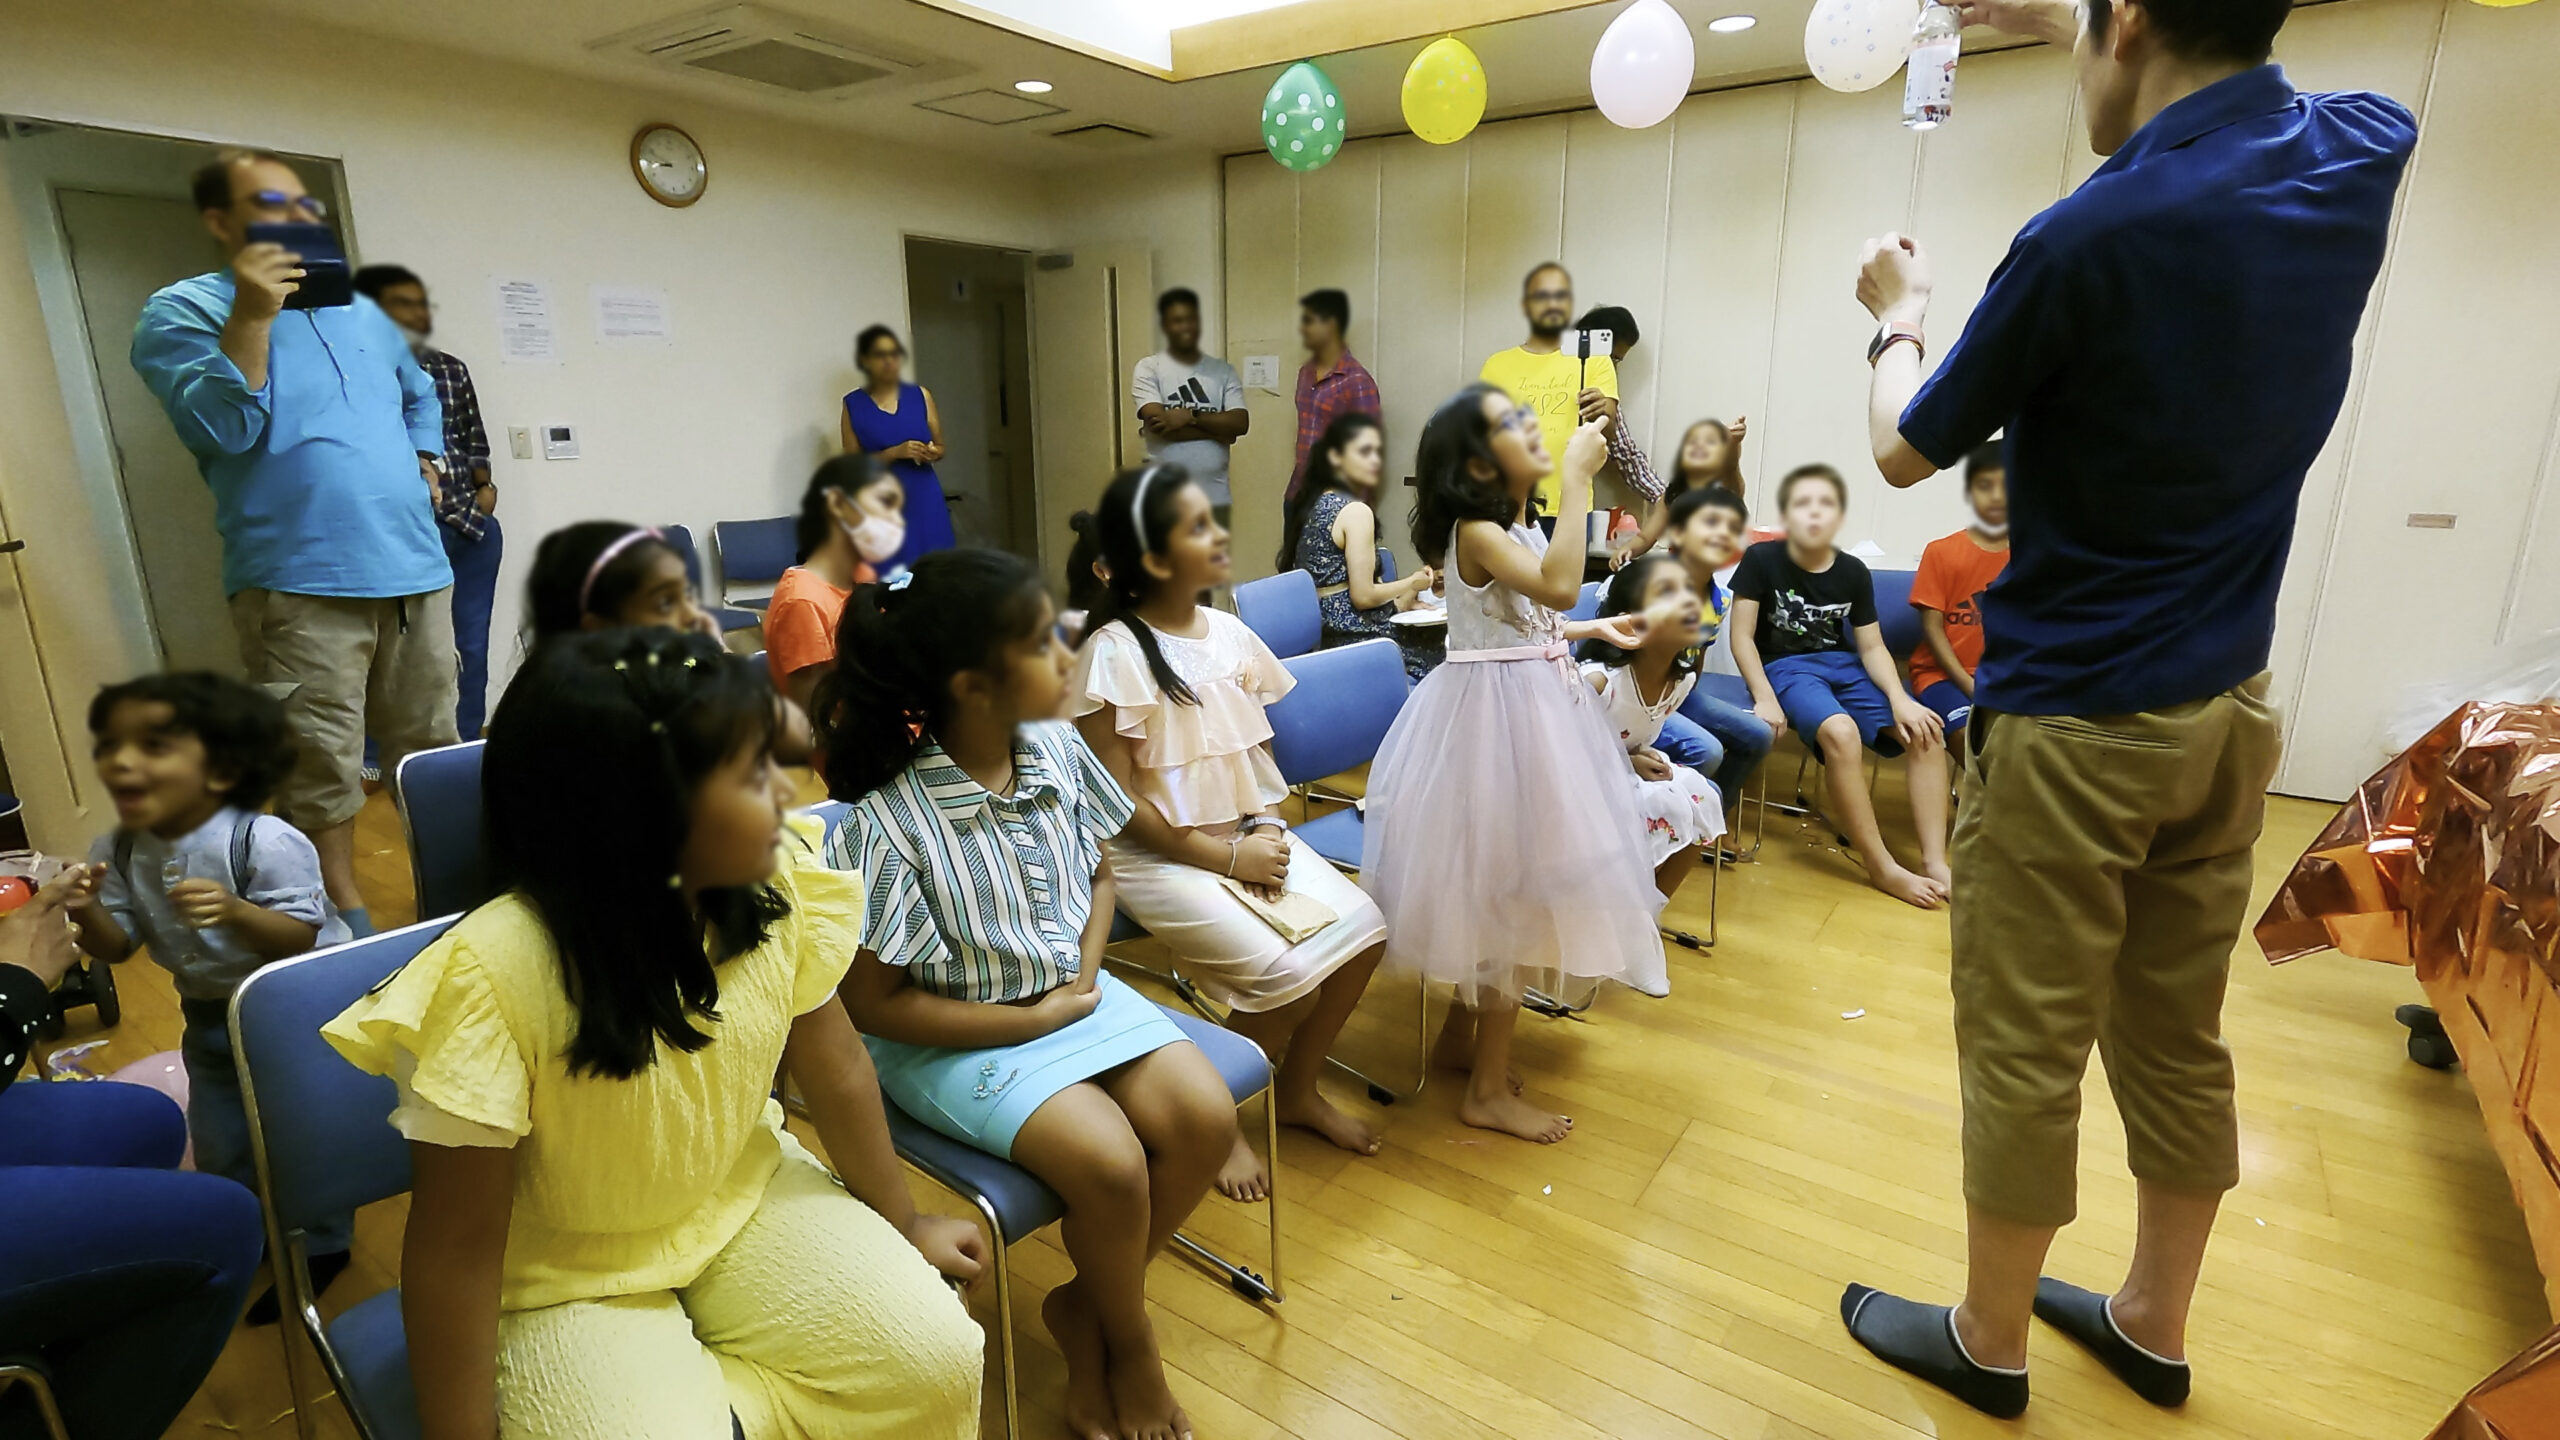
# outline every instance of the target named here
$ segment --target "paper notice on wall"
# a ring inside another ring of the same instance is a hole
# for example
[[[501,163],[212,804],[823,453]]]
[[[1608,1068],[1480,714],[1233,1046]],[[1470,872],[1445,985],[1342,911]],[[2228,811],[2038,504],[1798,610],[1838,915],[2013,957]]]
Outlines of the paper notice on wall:
[[[536,280],[498,278],[493,281],[500,338],[500,356],[504,362],[524,364],[557,364],[560,358],[547,283]]]
[[[1244,358],[1243,384],[1247,387],[1277,392],[1280,381],[1280,357],[1276,355],[1255,355]]]
[[[672,340],[672,328],[667,293],[660,289],[598,286],[590,287],[597,340],[608,343]]]

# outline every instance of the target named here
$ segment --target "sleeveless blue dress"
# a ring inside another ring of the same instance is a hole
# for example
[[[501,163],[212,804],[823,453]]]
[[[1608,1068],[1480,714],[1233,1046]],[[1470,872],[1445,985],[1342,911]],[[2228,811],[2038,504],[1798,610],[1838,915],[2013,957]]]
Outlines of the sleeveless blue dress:
[[[931,465],[902,460],[889,462],[887,469],[901,481],[905,495],[906,542],[896,555],[874,567],[885,577],[905,568],[924,553],[954,547],[956,542],[947,499]],[[923,390],[914,383],[901,383],[895,414],[884,413],[862,388],[846,394],[843,408],[860,451],[875,454],[907,441],[932,442]]]

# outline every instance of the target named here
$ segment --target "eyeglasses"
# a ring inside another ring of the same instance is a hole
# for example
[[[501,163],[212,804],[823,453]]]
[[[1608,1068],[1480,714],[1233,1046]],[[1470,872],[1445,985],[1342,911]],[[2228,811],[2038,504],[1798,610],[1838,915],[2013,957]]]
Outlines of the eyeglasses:
[[[1542,290],[1529,292],[1526,298],[1534,302],[1571,304],[1574,292],[1568,290]]]
[[[1500,422],[1501,428],[1526,433],[1540,428],[1540,418],[1534,406],[1524,404],[1516,407]]]
[[[329,213],[327,204],[318,197],[307,194],[296,196],[277,190],[268,189],[251,192],[245,199],[260,208],[297,210],[314,220],[325,220]]]

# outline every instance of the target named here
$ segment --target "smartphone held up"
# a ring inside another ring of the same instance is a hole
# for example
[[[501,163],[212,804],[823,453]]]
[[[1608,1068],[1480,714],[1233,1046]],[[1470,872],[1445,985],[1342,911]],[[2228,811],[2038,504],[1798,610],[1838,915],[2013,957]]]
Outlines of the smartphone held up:
[[[309,221],[251,224],[245,232],[249,244],[272,243],[299,257],[298,264],[305,273],[282,306],[289,311],[342,307],[353,303],[352,271],[342,244],[329,226]]]

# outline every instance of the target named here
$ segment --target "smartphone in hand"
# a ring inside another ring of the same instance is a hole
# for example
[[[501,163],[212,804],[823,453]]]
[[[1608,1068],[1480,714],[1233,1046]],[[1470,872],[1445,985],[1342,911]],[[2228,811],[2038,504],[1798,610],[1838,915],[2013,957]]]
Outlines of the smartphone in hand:
[[[300,257],[299,266],[306,272],[297,290],[283,301],[283,309],[296,310],[343,307],[353,303],[352,270],[336,234],[325,224],[302,222],[252,224],[246,230],[249,243],[273,243]]]

